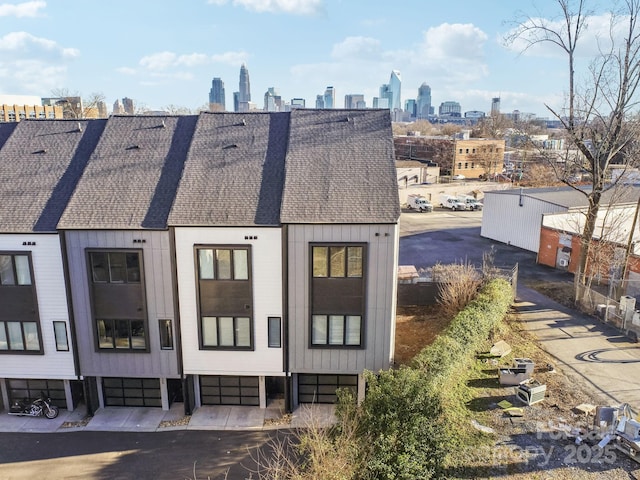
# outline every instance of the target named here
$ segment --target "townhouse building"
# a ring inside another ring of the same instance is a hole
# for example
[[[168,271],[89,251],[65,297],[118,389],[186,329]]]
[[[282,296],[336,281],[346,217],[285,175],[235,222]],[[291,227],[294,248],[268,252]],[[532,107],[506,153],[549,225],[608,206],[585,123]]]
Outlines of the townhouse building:
[[[284,399],[287,409],[306,402],[334,402],[337,387],[351,387],[361,398],[364,394],[363,371],[389,368],[393,358],[399,208],[389,110],[296,110],[284,113],[202,113],[197,116],[119,116],[77,124],[58,155],[60,177],[65,179],[65,195],[54,195],[60,179],[37,192],[45,201],[56,196],[57,214],[47,222],[59,268],[49,276],[52,283],[64,286],[65,313],[57,313],[54,320],[66,322],[69,351],[65,369],[33,364],[30,372],[18,365],[26,355],[22,355],[0,374],[5,404],[20,393],[8,380],[31,378],[49,381],[61,378],[69,408],[73,408],[73,384],[91,409],[110,406],[155,406],[166,410],[175,401],[183,401],[187,412],[202,405],[266,405],[274,399]],[[0,153],[14,158],[16,171],[31,161],[36,142],[47,138],[41,121],[24,121],[24,133],[8,132]],[[19,249],[12,238],[6,246],[0,244],[0,258],[10,257],[15,278],[24,263]],[[29,143],[21,159],[4,147]],[[41,322],[42,338],[52,338],[54,326]],[[53,344],[39,348],[43,358],[57,354]],[[48,307],[38,297],[31,305],[42,311]],[[8,184],[3,184],[1,195],[15,195]],[[27,333],[34,327],[22,310]],[[0,238],[11,233],[2,221]],[[52,146],[36,146],[50,155]],[[23,191],[33,190],[34,185],[24,184]]]

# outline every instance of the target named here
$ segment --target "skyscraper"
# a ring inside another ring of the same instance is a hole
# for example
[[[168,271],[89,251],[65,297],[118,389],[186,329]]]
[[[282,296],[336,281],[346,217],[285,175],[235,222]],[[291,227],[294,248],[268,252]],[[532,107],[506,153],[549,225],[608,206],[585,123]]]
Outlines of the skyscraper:
[[[362,109],[366,108],[366,106],[363,94],[346,94],[345,97],[344,109]]]
[[[492,116],[499,115],[500,113],[500,97],[494,97],[493,99],[492,97],[491,110],[491,114]]]
[[[235,111],[246,112],[250,110],[249,104],[251,101],[250,85],[249,74],[248,70],[245,64],[243,63],[240,69],[239,83],[238,102],[238,109]]]
[[[401,81],[400,72],[397,70],[393,70],[391,73],[389,85],[388,84],[389,91],[390,109],[393,111],[402,111],[401,94]]]
[[[210,110],[214,111],[219,110],[225,111],[226,102],[224,83],[220,78],[216,77],[212,81],[212,86],[209,93],[209,98]]]
[[[324,99],[324,95],[317,95],[316,98],[315,108],[318,109],[324,109],[325,107]]]
[[[418,92],[416,110],[416,114],[417,118],[422,119],[427,119],[429,116],[431,108],[431,87],[424,82],[419,88]]]
[[[332,109],[336,108],[335,97],[335,90],[333,86],[327,86],[324,95],[324,108],[327,109]]]
[[[129,115],[133,115],[134,113],[134,101],[127,97],[122,98],[122,102],[124,109],[124,113]]]
[[[274,87],[269,87],[267,91],[264,96],[264,111],[272,112],[276,112],[283,111],[283,102],[278,89]]]

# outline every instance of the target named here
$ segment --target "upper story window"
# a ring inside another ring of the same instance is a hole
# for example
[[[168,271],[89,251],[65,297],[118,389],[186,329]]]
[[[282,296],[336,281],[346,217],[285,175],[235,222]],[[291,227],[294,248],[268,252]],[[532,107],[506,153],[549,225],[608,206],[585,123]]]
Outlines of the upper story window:
[[[347,277],[352,278],[361,278],[363,275],[363,246],[313,246],[313,276],[317,278],[324,278],[328,277],[333,278]]]
[[[39,354],[43,353],[41,345],[37,302],[32,278],[31,259],[28,253],[0,253],[0,353],[22,353]]]
[[[246,246],[206,246],[196,248],[198,284],[199,336],[201,349],[220,349],[253,350],[253,299],[251,277],[251,263],[250,248]]]
[[[148,328],[144,288],[142,277],[142,252],[137,250],[115,250],[111,251],[89,251],[87,256],[90,279],[93,318],[96,335],[96,348],[101,351],[133,351],[144,352],[149,351]]]
[[[139,254],[136,252],[90,252],[90,257],[92,277],[94,283],[140,283],[140,269]]]
[[[311,281],[311,305],[309,345],[313,348],[362,348],[364,336],[365,288],[365,267],[366,245],[360,244],[331,244],[327,245],[311,245],[312,276]]]
[[[0,285],[31,285],[31,277],[29,261],[29,256],[27,255],[14,254],[10,255],[6,254],[0,254]]]
[[[203,248],[198,250],[199,268],[199,278],[202,280],[248,280],[249,276],[248,267],[248,249],[215,248]]]

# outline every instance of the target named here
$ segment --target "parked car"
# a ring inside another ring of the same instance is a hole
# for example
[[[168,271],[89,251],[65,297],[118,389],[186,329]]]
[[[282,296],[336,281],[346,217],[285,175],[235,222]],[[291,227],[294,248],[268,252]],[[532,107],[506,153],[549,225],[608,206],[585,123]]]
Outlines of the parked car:
[[[464,175],[460,174],[456,174],[452,176],[452,180],[464,180],[466,177]]]

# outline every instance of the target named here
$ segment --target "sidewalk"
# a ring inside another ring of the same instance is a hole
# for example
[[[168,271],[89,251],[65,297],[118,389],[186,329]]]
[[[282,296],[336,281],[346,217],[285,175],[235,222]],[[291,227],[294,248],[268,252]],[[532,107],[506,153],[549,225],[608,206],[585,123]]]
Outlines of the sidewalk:
[[[571,378],[590,384],[599,394],[599,398],[594,400],[594,404],[599,401],[612,406],[628,403],[635,412],[640,412],[640,345],[631,341],[611,326],[603,323],[595,318],[567,308],[532,289],[519,286],[515,307],[523,324],[539,341],[543,349],[553,356],[564,373]]]
[[[51,420],[41,417],[12,416],[5,411],[0,412],[0,432],[45,433],[83,431],[108,431],[153,432],[176,430],[267,430],[281,428],[297,428],[308,426],[311,421],[324,425],[329,425],[335,422],[334,405],[322,404],[301,406],[289,416],[284,417],[279,406],[262,409],[257,407],[237,406],[203,406],[195,410],[191,416],[185,417],[183,403],[174,403],[168,412],[157,408],[133,407],[111,407],[99,409],[92,418],[86,418],[84,406],[70,412],[61,409],[59,416]]]

